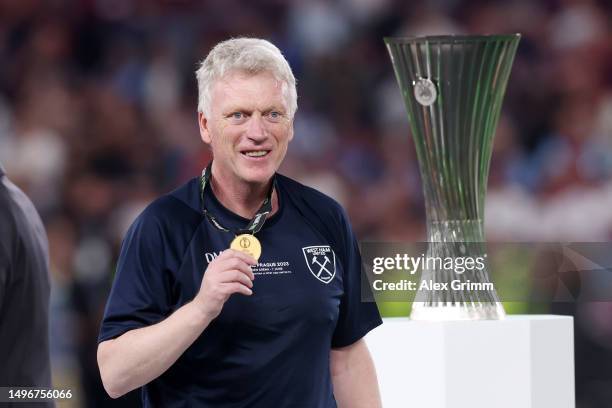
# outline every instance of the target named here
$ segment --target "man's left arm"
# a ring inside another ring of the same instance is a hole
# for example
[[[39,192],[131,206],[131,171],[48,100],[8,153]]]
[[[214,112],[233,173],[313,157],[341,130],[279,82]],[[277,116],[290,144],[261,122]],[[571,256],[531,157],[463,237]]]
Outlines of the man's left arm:
[[[330,355],[330,369],[332,377],[335,398],[340,408],[379,408],[382,406],[378,384],[374,365],[368,349],[364,339],[363,338],[345,347],[332,349]]]

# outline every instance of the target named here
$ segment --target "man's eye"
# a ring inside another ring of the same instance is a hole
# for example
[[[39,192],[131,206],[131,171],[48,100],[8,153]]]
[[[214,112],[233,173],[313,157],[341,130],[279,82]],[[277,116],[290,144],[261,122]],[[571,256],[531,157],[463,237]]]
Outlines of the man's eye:
[[[272,121],[279,121],[283,117],[282,113],[281,113],[277,111],[269,111],[266,116]]]
[[[233,124],[242,124],[247,120],[247,116],[248,115],[243,112],[237,111],[229,114],[225,117]]]

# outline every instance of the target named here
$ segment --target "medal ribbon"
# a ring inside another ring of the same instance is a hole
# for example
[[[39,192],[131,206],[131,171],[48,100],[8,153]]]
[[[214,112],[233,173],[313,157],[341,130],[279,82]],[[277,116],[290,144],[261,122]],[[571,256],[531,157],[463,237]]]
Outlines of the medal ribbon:
[[[235,235],[248,234],[254,235],[256,233],[263,227],[267,217],[272,210],[272,194],[277,180],[273,179],[269,190],[265,199],[253,218],[250,221],[246,227],[235,231]],[[218,221],[206,208],[204,204],[204,193],[211,176],[212,160],[202,172],[200,187],[201,203],[203,213],[214,227],[225,232],[231,232],[231,230],[221,225]]]

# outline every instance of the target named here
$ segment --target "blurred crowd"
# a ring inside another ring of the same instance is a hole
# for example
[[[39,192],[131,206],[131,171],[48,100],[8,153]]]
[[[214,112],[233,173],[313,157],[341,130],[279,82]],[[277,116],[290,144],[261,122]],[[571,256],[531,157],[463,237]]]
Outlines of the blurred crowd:
[[[65,406],[104,406],[110,402],[101,388],[95,358],[97,332],[123,234],[134,218],[151,200],[197,175],[212,157],[200,139],[196,121],[197,89],[194,73],[198,63],[215,43],[233,36],[258,36],[276,43],[288,59],[298,80],[298,109],[293,140],[281,172],[329,194],[346,206],[360,240],[423,240],[425,236],[424,210],[418,168],[403,102],[382,37],[435,34],[523,33],[506,93],[492,156],[486,217],[489,240],[608,241],[612,236],[612,4],[603,0],[414,1],[392,0],[233,1],[57,0],[0,0],[0,159],[12,179],[33,199],[45,222],[50,242],[52,279],[52,359],[55,384],[77,389],[77,398]],[[582,408],[611,406],[612,390],[612,303],[573,305],[567,312],[584,317],[576,320],[577,407]],[[133,394],[115,403],[133,406]]]

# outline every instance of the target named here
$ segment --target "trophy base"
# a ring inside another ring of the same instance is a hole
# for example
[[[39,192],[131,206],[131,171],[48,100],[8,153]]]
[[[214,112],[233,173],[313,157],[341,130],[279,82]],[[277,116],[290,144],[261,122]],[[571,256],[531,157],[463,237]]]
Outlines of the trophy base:
[[[436,306],[414,301],[410,316],[410,320],[431,321],[477,320],[500,320],[505,318],[505,312],[502,304],[498,302],[494,303],[471,303],[457,304],[453,302],[438,302]]]
[[[385,318],[383,324],[366,335],[366,341],[376,368],[384,408],[575,408],[574,371],[573,319],[569,316],[535,315],[509,315],[502,320],[439,322],[412,321],[405,318]]]

